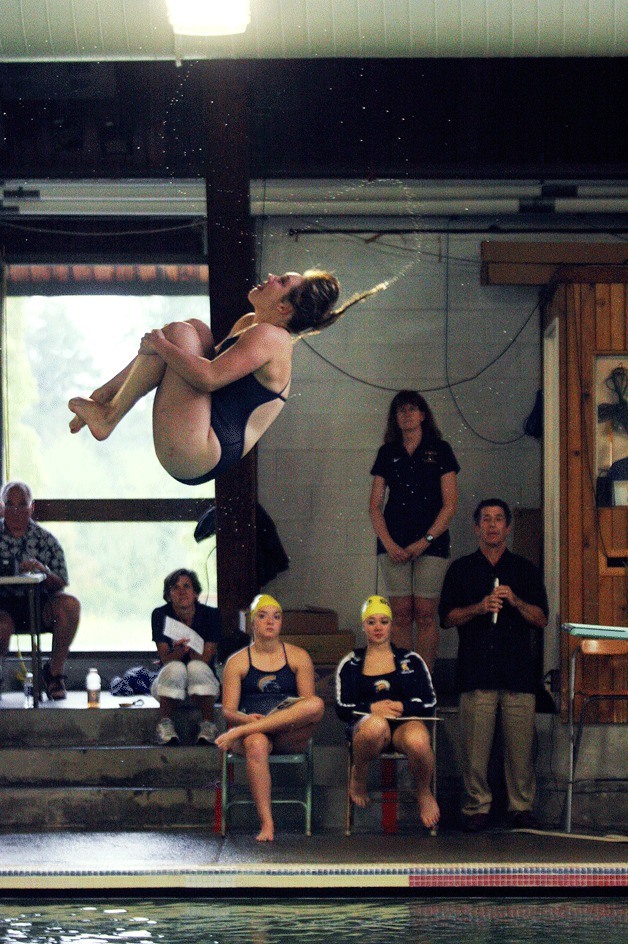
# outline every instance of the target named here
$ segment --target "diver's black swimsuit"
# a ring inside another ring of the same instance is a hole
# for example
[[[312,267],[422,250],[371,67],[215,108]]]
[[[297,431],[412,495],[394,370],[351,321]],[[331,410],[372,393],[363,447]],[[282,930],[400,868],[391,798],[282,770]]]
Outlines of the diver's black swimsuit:
[[[234,466],[243,455],[245,430],[250,416],[257,407],[277,399],[287,401],[281,393],[276,393],[264,387],[253,374],[249,374],[213,392],[211,396],[211,425],[221,446],[221,456],[215,467],[206,474],[190,479],[175,478],[184,484],[193,485],[202,484],[212,480]],[[220,354],[237,342],[239,336],[228,337],[222,344]]]

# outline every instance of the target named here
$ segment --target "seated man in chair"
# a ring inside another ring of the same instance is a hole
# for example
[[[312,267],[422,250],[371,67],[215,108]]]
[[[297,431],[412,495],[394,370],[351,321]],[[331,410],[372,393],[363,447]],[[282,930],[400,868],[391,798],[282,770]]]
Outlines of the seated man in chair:
[[[0,506],[3,516],[0,526],[0,559],[4,575],[39,572],[46,576],[41,586],[42,622],[41,631],[53,633],[51,659],[42,669],[48,699],[63,700],[66,696],[64,667],[79,624],[80,604],[77,598],[64,591],[69,581],[64,553],[57,539],[48,531],[32,520],[34,504],[29,486],[22,482],[13,481],[6,484],[0,493]],[[2,587],[0,594],[0,664],[8,650],[11,635],[15,632],[29,632],[29,612],[27,595],[23,587]]]

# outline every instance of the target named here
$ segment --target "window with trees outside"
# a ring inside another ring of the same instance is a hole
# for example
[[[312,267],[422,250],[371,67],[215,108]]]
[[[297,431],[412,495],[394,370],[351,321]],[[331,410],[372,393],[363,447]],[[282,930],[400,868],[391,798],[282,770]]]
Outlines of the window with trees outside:
[[[74,394],[86,395],[132,360],[145,331],[170,321],[196,317],[210,322],[206,266],[8,266],[2,314],[3,480],[25,480],[33,490],[36,518],[60,540],[67,558],[71,591],[82,601],[82,618],[73,651],[152,651],[150,613],[160,603],[164,576],[181,565],[196,570],[203,586],[203,599],[216,602],[215,536],[198,543],[193,538],[196,510],[214,496],[213,483],[191,488],[170,478],[156,460],[152,446],[151,413],[153,393],[137,405],[106,442],[95,442],[87,430],[71,436],[67,401]],[[188,293],[181,269],[203,270]],[[169,281],[177,283],[176,294],[159,293]],[[126,284],[120,288],[115,269],[125,269]],[[48,281],[37,292],[36,276]],[[89,283],[78,292],[77,283],[83,277]],[[68,295],[58,281],[69,283]],[[99,294],[98,281],[107,290]],[[44,649],[51,636],[43,636]]]

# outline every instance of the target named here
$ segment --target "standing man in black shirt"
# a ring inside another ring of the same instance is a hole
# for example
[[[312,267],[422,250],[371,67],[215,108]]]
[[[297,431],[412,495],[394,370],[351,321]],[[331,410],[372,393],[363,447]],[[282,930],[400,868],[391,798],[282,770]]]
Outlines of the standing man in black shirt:
[[[533,653],[533,629],[544,629],[548,620],[547,596],[540,573],[530,561],[509,551],[506,544],[512,518],[509,506],[502,499],[490,498],[479,503],[474,513],[475,530],[479,545],[478,551],[453,562],[447,571],[440,599],[439,613],[442,627],[457,627],[459,635],[457,676],[460,693],[460,720],[463,776],[465,795],[462,809],[464,829],[477,833],[487,827],[492,797],[486,778],[498,707],[501,715],[509,819],[514,828],[528,828],[536,825],[532,810],[536,788],[533,758],[536,677]]]

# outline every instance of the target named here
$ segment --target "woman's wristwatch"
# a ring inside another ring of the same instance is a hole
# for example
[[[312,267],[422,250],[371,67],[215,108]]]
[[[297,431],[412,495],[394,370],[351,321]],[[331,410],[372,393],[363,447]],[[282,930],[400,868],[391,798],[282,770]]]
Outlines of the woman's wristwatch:
[[[427,532],[424,536],[424,538],[428,544],[430,544],[435,540],[434,535],[430,534],[432,533]]]

